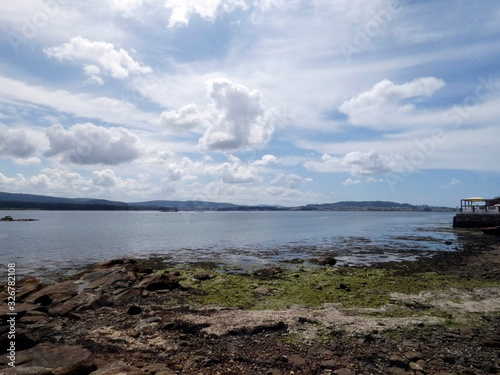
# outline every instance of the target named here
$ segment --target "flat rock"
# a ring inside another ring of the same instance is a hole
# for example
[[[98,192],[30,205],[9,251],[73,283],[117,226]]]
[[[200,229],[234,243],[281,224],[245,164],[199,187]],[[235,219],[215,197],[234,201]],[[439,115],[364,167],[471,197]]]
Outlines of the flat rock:
[[[66,282],[57,283],[46,287],[34,293],[27,297],[25,301],[29,303],[33,303],[40,304],[46,306],[50,305],[52,301],[57,300],[63,302],[68,300],[77,295],[78,291],[78,285],[72,281],[64,281]]]
[[[145,278],[139,285],[139,287],[144,287],[147,291],[170,290],[174,289],[179,288],[179,279],[175,276],[169,273],[165,273],[161,275],[151,275]]]
[[[0,370],[0,375],[54,375],[54,374],[50,368],[43,367],[39,366],[35,366],[33,367],[18,367],[6,369],[4,370]]]
[[[127,364],[121,361],[118,361],[107,365],[95,371],[90,373],[90,375],[146,375],[147,373],[135,367],[127,365]]]
[[[21,351],[17,353],[16,362],[20,367],[31,367],[38,366],[51,369],[54,375],[86,375],[95,370],[96,366],[93,360],[93,356],[91,352],[84,348],[79,346],[66,346],[68,345],[54,347],[45,343],[39,344],[32,348],[27,350]]]
[[[258,287],[254,289],[254,293],[261,295],[266,295],[270,293],[270,290],[268,288],[262,287]]]
[[[16,291],[16,301],[21,301],[29,295],[42,289],[44,287],[43,286],[37,279],[33,278],[29,278],[25,280],[25,281]]]
[[[89,289],[97,289],[101,288],[104,289],[113,286],[114,283],[120,282],[124,283],[129,281],[131,278],[125,268],[121,268],[119,269],[115,269],[108,273],[103,275],[104,276],[98,278],[99,274],[90,277],[94,279],[88,286]],[[100,274],[104,274],[101,270]]]
[[[293,354],[289,356],[288,357],[288,362],[296,366],[302,366],[306,364],[306,360],[301,356],[297,354]]]
[[[110,304],[110,301],[104,296],[88,292],[84,292],[63,303],[53,303],[49,308],[49,313],[54,316],[62,316],[66,315],[70,312],[78,312],[91,309],[93,310]]]

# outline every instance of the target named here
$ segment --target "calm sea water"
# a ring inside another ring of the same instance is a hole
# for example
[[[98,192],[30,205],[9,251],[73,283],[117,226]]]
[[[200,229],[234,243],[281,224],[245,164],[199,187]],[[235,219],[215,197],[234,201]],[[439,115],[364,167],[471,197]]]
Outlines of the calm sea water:
[[[0,216],[10,215],[16,218],[38,218],[37,222],[0,222],[0,260],[3,265],[15,261],[19,274],[36,276],[45,279],[70,274],[82,266],[114,258],[125,257],[144,258],[154,256],[160,256],[174,262],[212,261],[223,265],[247,268],[279,263],[284,264],[295,259],[308,259],[328,254],[335,255],[340,264],[355,264],[407,259],[411,259],[437,251],[453,251],[462,246],[472,234],[451,229],[453,213],[347,212],[179,212],[175,213],[143,212],[30,211],[1,211]]]

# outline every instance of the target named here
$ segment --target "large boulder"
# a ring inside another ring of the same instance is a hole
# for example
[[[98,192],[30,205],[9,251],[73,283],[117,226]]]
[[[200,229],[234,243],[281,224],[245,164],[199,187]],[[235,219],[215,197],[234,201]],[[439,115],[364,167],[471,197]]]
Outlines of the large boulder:
[[[42,289],[44,287],[43,286],[37,279],[33,278],[27,278],[23,283],[16,291],[16,301],[21,301],[28,296]]]
[[[148,291],[167,290],[171,290],[179,288],[179,278],[169,273],[165,273],[160,275],[152,275],[148,276],[139,283],[138,288],[144,288]]]
[[[91,352],[84,348],[79,346],[62,346],[54,347],[48,344],[40,344],[28,350],[17,352],[16,361],[17,368],[23,367],[25,368],[36,367],[47,368],[51,370],[54,375],[87,375],[97,369]]]
[[[44,306],[48,306],[54,301],[64,302],[74,297],[78,292],[78,286],[75,282],[71,281],[67,281],[63,282],[50,285],[28,296],[25,300],[25,302],[38,304]]]

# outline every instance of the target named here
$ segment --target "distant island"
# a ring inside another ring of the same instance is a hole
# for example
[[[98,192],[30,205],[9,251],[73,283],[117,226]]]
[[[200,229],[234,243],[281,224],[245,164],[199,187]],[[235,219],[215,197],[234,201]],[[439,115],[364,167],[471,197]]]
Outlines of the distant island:
[[[452,212],[456,210],[448,207],[439,207],[424,205],[415,205],[383,201],[346,201],[334,203],[310,204],[304,206],[290,207],[267,205],[239,205],[228,203],[224,203],[200,201],[181,201],[159,200],[130,203],[100,199],[86,198],[67,198],[28,194],[21,194],[0,192],[0,210],[55,210],[118,211],[142,211],[149,210],[166,212],[185,211],[400,211],[423,212]]]

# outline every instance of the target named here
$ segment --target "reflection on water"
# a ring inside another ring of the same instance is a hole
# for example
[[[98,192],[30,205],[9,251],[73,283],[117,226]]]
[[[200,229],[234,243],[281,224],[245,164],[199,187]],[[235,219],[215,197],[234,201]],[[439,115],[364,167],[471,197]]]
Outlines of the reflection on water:
[[[52,278],[71,273],[84,266],[112,258],[127,257],[145,258],[153,256],[162,257],[174,262],[208,261],[235,267],[252,268],[279,263],[287,264],[297,260],[305,260],[329,254],[335,256],[339,264],[367,264],[396,260],[410,260],[440,251],[452,251],[463,250],[472,242],[491,242],[497,240],[476,231],[451,229],[453,213],[358,212],[186,212],[170,213],[148,212],[100,212],[6,211],[5,215],[39,218],[37,222],[0,223],[0,259],[4,264],[15,261],[19,273],[46,278]]]

